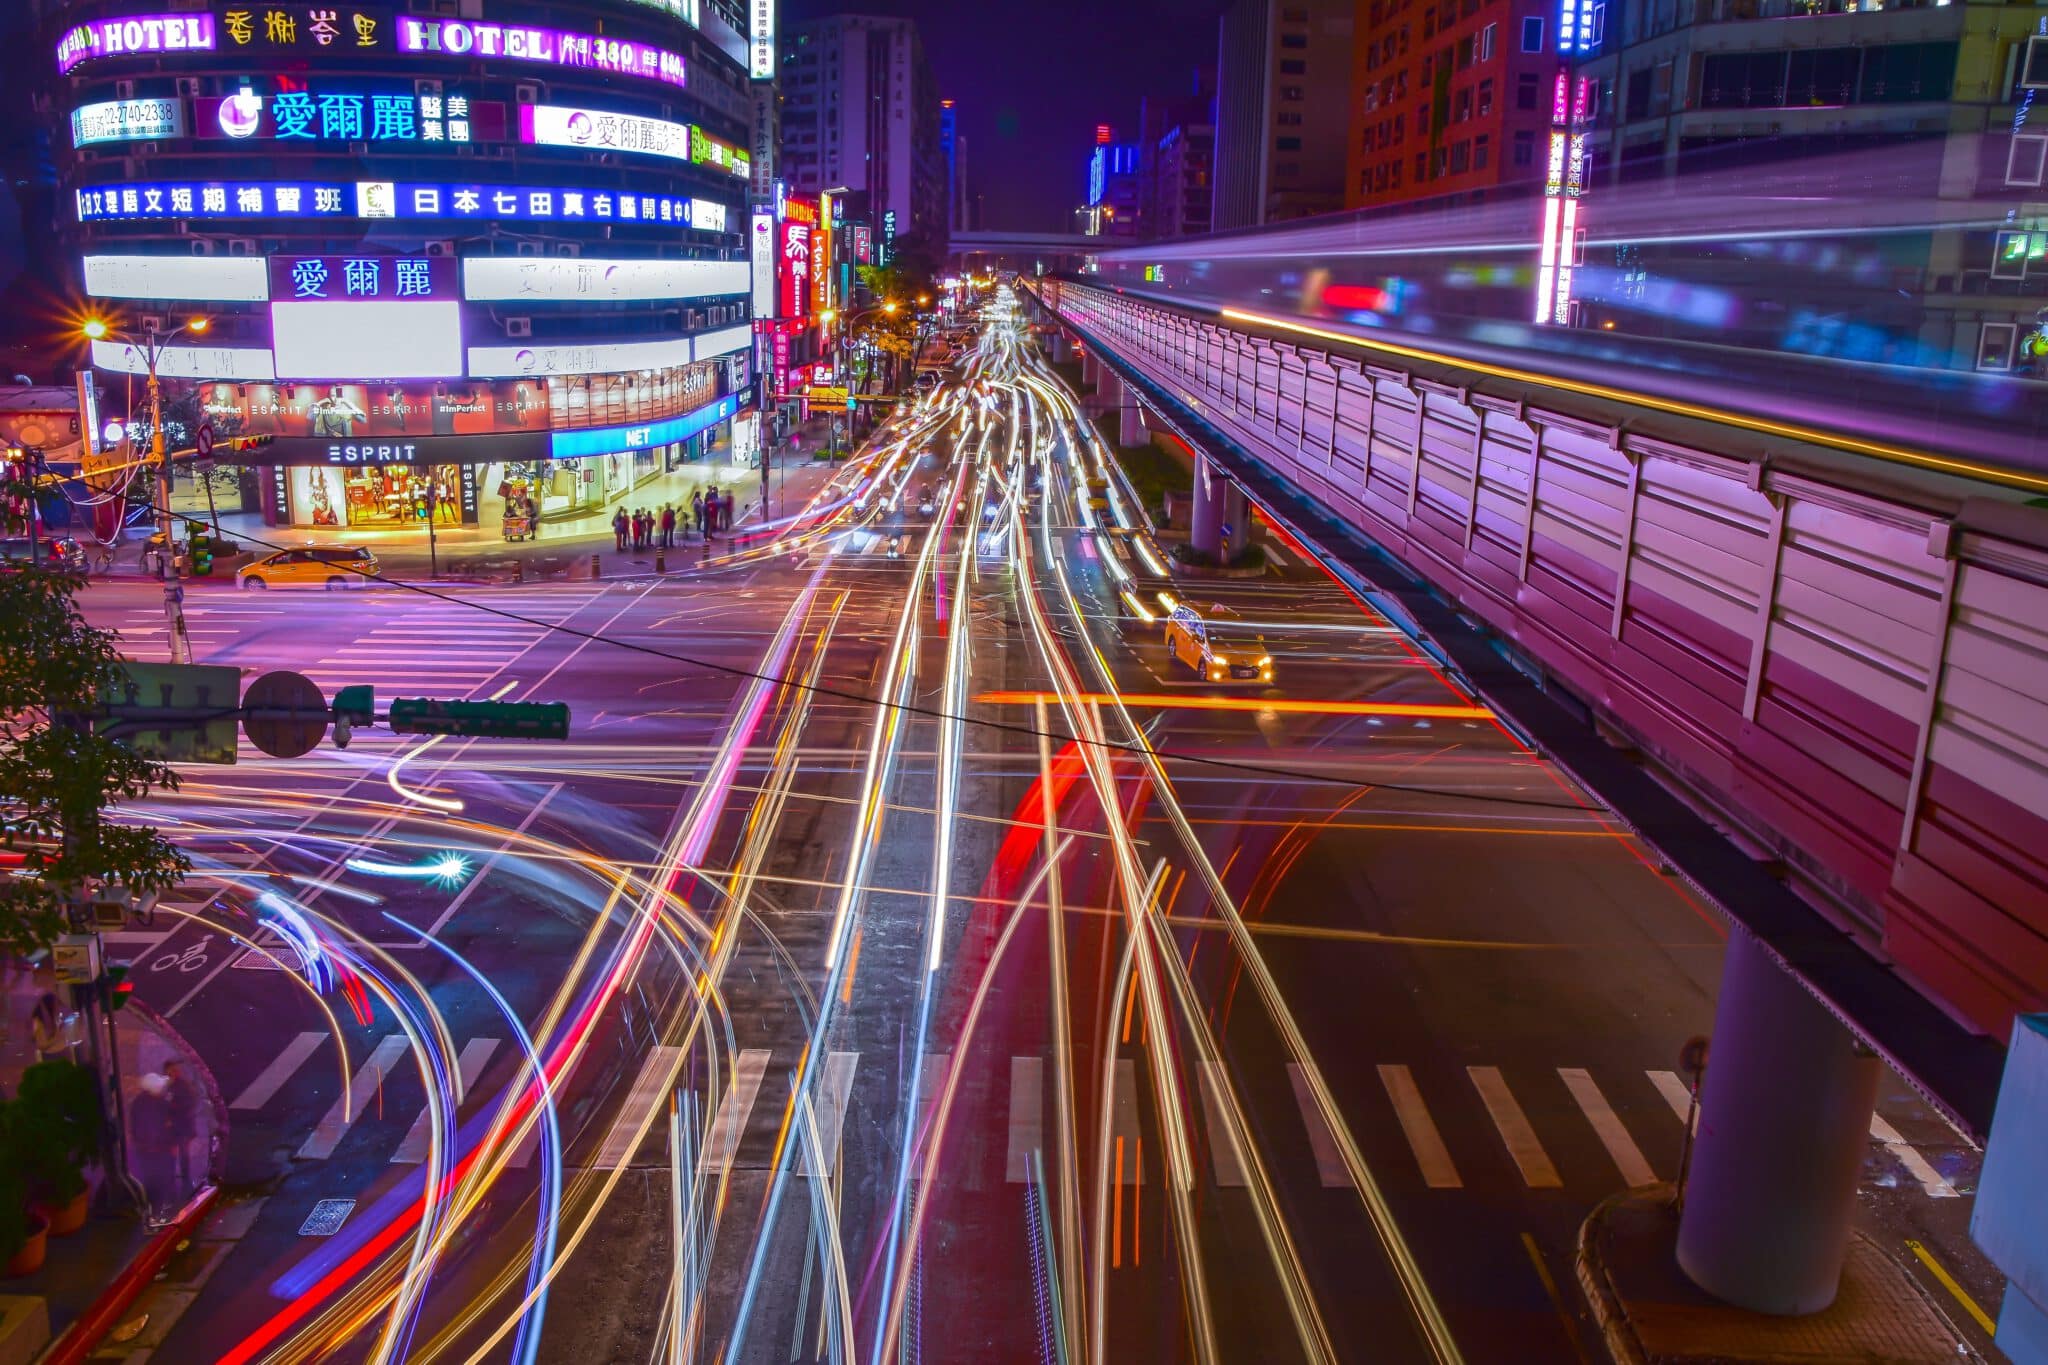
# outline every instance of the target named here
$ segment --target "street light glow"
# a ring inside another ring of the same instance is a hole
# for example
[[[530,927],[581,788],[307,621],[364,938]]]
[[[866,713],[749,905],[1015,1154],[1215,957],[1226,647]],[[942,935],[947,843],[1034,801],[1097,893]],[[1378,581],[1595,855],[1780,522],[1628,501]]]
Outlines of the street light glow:
[[[98,340],[106,337],[109,330],[107,325],[102,319],[87,319],[81,329],[85,337],[91,340]]]
[[[206,332],[210,325],[210,319],[203,317],[198,317],[191,320],[187,325],[187,330],[197,334]]]

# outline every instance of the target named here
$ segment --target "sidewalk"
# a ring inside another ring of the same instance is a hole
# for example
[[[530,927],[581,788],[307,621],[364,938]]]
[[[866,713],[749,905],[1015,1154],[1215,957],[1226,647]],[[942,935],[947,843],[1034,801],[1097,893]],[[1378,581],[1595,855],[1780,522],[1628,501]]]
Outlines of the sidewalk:
[[[1869,1236],[1855,1234],[1834,1304],[1821,1312],[1792,1318],[1755,1313],[1723,1303],[1697,1287],[1678,1266],[1675,1255],[1678,1220],[1669,1183],[1627,1191],[1598,1204],[1580,1230],[1577,1277],[1616,1365],[1738,1365],[1743,1362],[1798,1363],[1802,1365],[1941,1365],[1982,1360],[1918,1283]]]

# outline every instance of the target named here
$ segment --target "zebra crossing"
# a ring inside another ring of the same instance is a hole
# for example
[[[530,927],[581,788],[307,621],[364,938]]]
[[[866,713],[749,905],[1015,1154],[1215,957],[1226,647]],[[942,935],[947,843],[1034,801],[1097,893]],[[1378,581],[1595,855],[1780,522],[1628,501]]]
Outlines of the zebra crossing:
[[[328,693],[347,685],[372,684],[381,695],[415,693],[453,699],[474,699],[527,652],[606,589],[597,586],[587,590],[493,594],[489,604],[523,619],[488,616],[458,602],[427,601],[409,604],[300,670]]]
[[[1373,1069],[1378,1091],[1347,1107],[1345,1121],[1362,1147],[1375,1151],[1374,1175],[1387,1187],[1439,1191],[1503,1182],[1594,1197],[1621,1185],[1641,1185],[1674,1175],[1683,1124],[1691,1114],[1691,1092],[1676,1072],[1485,1066],[1424,1069],[1389,1062]],[[414,1072],[408,1039],[394,1031],[351,1059],[355,1064],[347,1097],[336,1096],[296,1151],[302,1161],[326,1161],[373,1111],[399,1139],[387,1156],[392,1165],[423,1162],[430,1134],[427,1106],[384,1115],[381,1091],[387,1082]],[[787,1104],[787,1076],[769,1084],[771,1052],[749,1048],[731,1059],[695,1159],[699,1176],[769,1163],[777,1119]],[[663,1144],[679,1050],[663,1045],[646,1051],[619,1107],[581,1158],[604,1170]],[[1042,1055],[1007,1058],[1007,1090],[998,1119],[1005,1182],[1033,1181],[1036,1155],[1048,1146],[1051,1070]],[[1261,1159],[1271,1165],[1306,1155],[1322,1188],[1349,1188],[1354,1181],[1341,1145],[1324,1121],[1306,1073],[1289,1063],[1287,1080],[1301,1144],[1260,1123]],[[1240,1150],[1224,1115],[1234,1089],[1220,1065],[1200,1067],[1193,1088],[1207,1179],[1220,1189],[1245,1187],[1253,1154]],[[336,1065],[327,1033],[309,1031],[290,1036],[229,1101],[229,1110],[250,1115],[277,1102],[298,1076]],[[810,1103],[824,1175],[835,1171],[861,1071],[861,1053],[835,1050],[822,1057]],[[1109,1096],[1111,1149],[1128,1155],[1117,1162],[1117,1184],[1145,1184],[1144,1130],[1139,1117],[1146,1087],[1133,1059],[1116,1062]],[[1871,1119],[1871,1142],[1928,1198],[1958,1198],[1955,1182],[1883,1116]],[[504,1039],[486,1035],[462,1041],[455,1064],[467,1105],[490,1064],[504,1056]],[[934,1053],[922,1058],[918,1142],[926,1142],[952,1058]],[[515,1170],[530,1164],[538,1144],[530,1133],[512,1156]],[[763,1102],[774,1107],[767,1128],[748,1127]],[[813,1166],[808,1138],[794,1168],[809,1175]]]

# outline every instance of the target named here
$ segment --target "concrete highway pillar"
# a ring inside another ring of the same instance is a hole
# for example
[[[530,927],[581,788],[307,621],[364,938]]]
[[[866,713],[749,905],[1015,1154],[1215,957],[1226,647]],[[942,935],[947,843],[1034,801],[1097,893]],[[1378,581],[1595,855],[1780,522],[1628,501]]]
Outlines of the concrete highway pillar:
[[[1118,442],[1120,446],[1129,447],[1141,446],[1149,442],[1149,434],[1144,424],[1136,390],[1128,383],[1121,383],[1118,430]]]
[[[1053,363],[1068,363],[1072,357],[1071,341],[1064,330],[1052,332],[1049,349]]]
[[[1879,1080],[1879,1062],[1753,938],[1738,928],[1728,942],[1676,1250],[1678,1263],[1693,1281],[1716,1297],[1752,1311],[1782,1315],[1812,1314],[1833,1303],[1850,1239],[1856,1192]]]
[[[1092,350],[1085,350],[1082,355],[1082,375],[1084,386],[1093,388],[1099,384],[1102,369]]]
[[[1245,544],[1248,507],[1243,491],[1212,461],[1198,454],[1196,462],[1189,538],[1193,547],[1214,557],[1221,563],[1229,563]]]

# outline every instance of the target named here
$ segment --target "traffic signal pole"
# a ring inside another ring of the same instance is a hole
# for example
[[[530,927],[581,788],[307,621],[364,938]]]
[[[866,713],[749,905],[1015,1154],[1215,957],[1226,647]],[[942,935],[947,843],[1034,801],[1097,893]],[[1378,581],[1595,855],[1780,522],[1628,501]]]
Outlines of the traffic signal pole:
[[[191,663],[191,648],[182,609],[182,587],[178,577],[173,531],[174,521],[171,506],[171,480],[163,426],[161,390],[157,371],[158,345],[153,343],[146,348],[148,393],[151,410],[152,436],[152,455],[156,468],[156,496],[159,532],[163,540],[159,564],[171,663]]]

